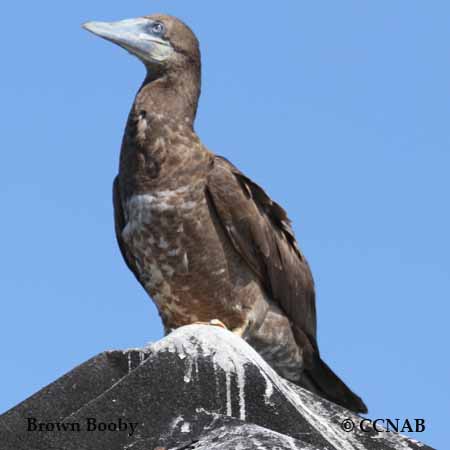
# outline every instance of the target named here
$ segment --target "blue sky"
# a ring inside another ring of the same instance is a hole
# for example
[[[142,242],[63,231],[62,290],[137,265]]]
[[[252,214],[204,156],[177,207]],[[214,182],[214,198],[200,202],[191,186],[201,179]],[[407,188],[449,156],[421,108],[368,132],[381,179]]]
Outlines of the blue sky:
[[[140,346],[163,335],[160,321],[150,300],[125,266],[114,239],[110,185],[117,170],[120,140],[130,105],[144,75],[143,66],[124,51],[83,31],[79,25],[86,20],[114,20],[158,12],[175,14],[190,24],[200,38],[203,60],[203,88],[196,128],[206,146],[225,156],[261,185],[289,211],[300,245],[311,263],[317,286],[319,343],[324,359],[366,400],[372,418],[425,418],[427,430],[413,436],[441,449],[447,444],[450,366],[447,347],[450,285],[449,133],[450,97],[450,4],[442,1],[366,1],[198,2],[177,0],[120,2],[79,2],[10,2],[4,5],[1,31],[2,53],[0,127],[0,201],[2,206],[0,275],[2,366],[0,377],[0,413],[8,409],[85,360],[106,349]]]

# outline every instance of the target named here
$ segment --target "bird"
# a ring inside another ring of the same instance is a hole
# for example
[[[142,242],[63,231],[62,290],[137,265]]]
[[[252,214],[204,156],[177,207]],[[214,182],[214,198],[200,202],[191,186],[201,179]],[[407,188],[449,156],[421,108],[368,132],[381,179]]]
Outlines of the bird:
[[[195,323],[205,323],[222,326],[241,337],[257,351],[277,373],[286,379],[354,412],[367,413],[367,405],[329,367],[321,358],[317,341],[315,288],[311,269],[297,242],[291,223],[284,209],[259,186],[225,158],[217,155],[204,146],[193,128],[201,89],[201,60],[199,42],[193,31],[180,19],[164,14],[153,15],[111,22],[88,22],[82,25],[86,30],[119,46],[138,58],[145,66],[146,76],[137,93],[127,120],[121,147],[118,173],[113,182],[113,197],[115,232],[120,250],[127,265],[156,305],[166,334],[179,327]]]

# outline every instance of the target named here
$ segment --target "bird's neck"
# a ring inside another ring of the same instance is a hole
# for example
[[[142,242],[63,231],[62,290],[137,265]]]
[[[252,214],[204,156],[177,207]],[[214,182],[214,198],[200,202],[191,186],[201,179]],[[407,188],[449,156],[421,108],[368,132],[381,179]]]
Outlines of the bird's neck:
[[[127,198],[137,193],[176,189],[181,181],[189,176],[203,177],[210,163],[210,154],[201,144],[193,129],[200,89],[200,79],[188,70],[187,73],[176,76],[165,76],[154,79],[148,76],[139,90],[129,116],[122,145],[119,169],[119,180],[123,194]]]
[[[155,79],[149,72],[138,93],[133,107],[136,114],[142,111],[152,114],[156,114],[164,116],[171,120],[182,121],[192,127],[195,119],[200,91],[200,71],[192,67],[185,70],[181,69],[164,75]]]

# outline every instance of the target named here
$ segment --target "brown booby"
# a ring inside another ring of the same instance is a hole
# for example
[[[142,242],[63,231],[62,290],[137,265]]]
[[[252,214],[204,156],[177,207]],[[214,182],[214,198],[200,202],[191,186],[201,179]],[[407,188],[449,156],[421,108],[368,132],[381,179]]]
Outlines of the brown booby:
[[[285,210],[270,198],[265,191],[224,158],[216,155],[203,146],[193,127],[200,93],[201,65],[198,40],[189,27],[174,17],[159,14],[115,22],[90,22],[83,25],[85,29],[122,47],[140,59],[147,69],[147,74],[130,111],[122,144],[118,174],[113,183],[113,195],[116,237],[127,265],[156,304],[166,332],[181,326],[198,322],[221,324],[247,341],[283,377],[355,412],[368,412],[364,402],[345,385],[320,357],[316,335],[316,315],[314,282],[308,263],[298,246]]]

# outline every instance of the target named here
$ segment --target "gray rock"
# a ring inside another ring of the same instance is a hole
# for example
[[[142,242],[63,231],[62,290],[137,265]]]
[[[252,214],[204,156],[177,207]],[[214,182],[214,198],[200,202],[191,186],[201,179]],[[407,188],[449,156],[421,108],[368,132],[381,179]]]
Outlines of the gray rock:
[[[191,325],[179,329],[145,349],[103,353],[76,368],[0,417],[0,441],[4,450],[49,450],[53,449],[76,450],[152,450],[158,447],[169,449],[299,449],[312,450],[323,449],[362,450],[417,449],[426,450],[431,448],[396,433],[371,430],[362,431],[359,427],[362,418],[280,378],[262,359],[259,355],[240,338],[221,328],[202,325]],[[35,418],[37,423],[45,424],[43,431],[28,431],[29,423],[28,418]],[[341,428],[343,420],[352,420],[356,430],[348,433]]]

